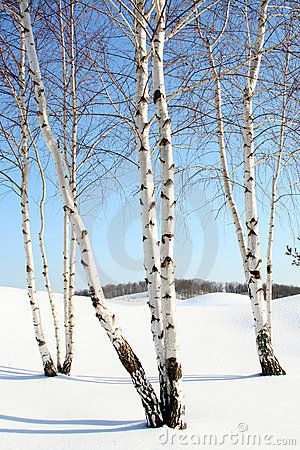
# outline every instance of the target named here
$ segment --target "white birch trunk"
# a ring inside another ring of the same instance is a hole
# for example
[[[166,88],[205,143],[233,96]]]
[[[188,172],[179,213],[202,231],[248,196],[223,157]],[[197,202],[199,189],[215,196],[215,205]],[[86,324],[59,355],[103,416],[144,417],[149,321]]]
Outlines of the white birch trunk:
[[[64,219],[63,228],[64,232],[63,261],[63,287],[64,309],[64,319],[65,341],[65,360],[60,372],[69,374],[70,363],[65,366],[65,364],[69,350],[69,311],[70,305],[69,301],[70,293],[70,273],[71,269],[70,252],[70,222],[69,217],[66,211],[64,211]],[[63,15],[63,8],[61,0],[58,3],[59,11],[60,33],[61,45],[62,67],[63,100],[62,122],[63,126],[63,147],[64,159],[66,166],[70,173],[71,169],[68,159],[68,154],[67,117],[68,71],[66,53],[65,26]]]
[[[124,367],[130,375],[133,383],[141,399],[145,412],[147,422],[149,427],[156,427],[162,425],[162,419],[159,402],[153,389],[146,377],[140,362],[130,346],[123,336],[121,330],[117,324],[115,315],[110,311],[106,305],[101,284],[99,279],[94,256],[88,232],[87,231],[70,192],[68,178],[65,173],[63,159],[57,141],[54,137],[49,122],[45,92],[41,76],[39,64],[37,57],[31,23],[29,9],[27,0],[20,0],[20,9],[21,23],[23,27],[25,36],[25,43],[29,61],[30,69],[30,74],[33,80],[38,111],[38,118],[43,136],[54,160],[58,184],[63,199],[64,209],[68,212],[76,237],[79,246],[81,257],[81,262],[85,271],[86,276],[90,291],[92,303],[95,309],[97,318],[105,330],[117,353]]]
[[[42,183],[42,196],[39,207],[40,213],[40,219],[41,225],[39,235],[39,242],[43,265],[43,274],[50,304],[54,327],[55,336],[56,344],[56,351],[57,361],[56,365],[59,373],[61,370],[61,361],[60,338],[60,329],[58,316],[57,311],[56,303],[51,285],[46,251],[44,243],[44,204],[46,196],[46,185],[45,178],[37,149],[35,147],[37,161],[40,172]]]
[[[63,265],[63,289],[64,311],[64,321],[65,337],[66,355],[67,353],[68,331],[69,331],[68,322],[69,295],[70,276],[69,272],[70,262],[69,249],[70,235],[69,237],[70,220],[67,211],[64,210],[64,227],[63,232],[64,230]]]
[[[268,323],[267,304],[264,294],[263,288],[261,268],[262,261],[261,257],[259,233],[259,223],[257,207],[256,190],[255,161],[254,133],[253,118],[253,98],[260,68],[261,58],[261,53],[264,44],[268,6],[269,0],[261,0],[259,12],[258,25],[254,47],[254,54],[256,58],[252,60],[248,72],[246,86],[244,90],[243,101],[244,129],[244,168],[246,223],[248,241],[247,244],[247,256],[249,269],[248,288],[254,316],[257,348],[263,375],[280,375],[285,373],[274,354]]]
[[[71,164],[69,169],[70,175],[70,189],[75,202],[76,204],[76,177],[77,137],[77,107],[76,84],[75,58],[74,49],[74,3],[72,1],[70,7],[70,66],[72,106],[72,134],[71,157]],[[75,284],[76,245],[76,238],[74,230],[72,229],[70,247],[68,299],[67,309],[66,348],[66,356],[62,370],[64,374],[70,374],[73,359],[74,347],[74,306]]]
[[[152,45],[153,73],[154,101],[156,109],[156,114],[159,125],[159,143],[161,167],[161,175],[162,185],[161,189],[162,207],[162,231],[160,253],[161,265],[161,293],[164,328],[164,338],[166,382],[164,421],[170,428],[182,428],[186,427],[185,418],[185,409],[182,382],[182,370],[179,357],[176,321],[176,300],[174,270],[174,222],[175,208],[174,177],[174,168],[171,132],[171,121],[169,117],[165,89],[163,57],[164,53],[165,31],[165,2],[161,0],[155,0],[155,33]]]
[[[147,23],[145,19],[144,0],[136,0],[136,19],[135,23],[136,55],[136,102],[137,106],[136,119],[136,148],[138,160],[141,186],[140,191],[140,199],[142,224],[144,263],[148,293],[148,302],[151,313],[151,329],[156,351],[161,390],[161,397],[162,409],[164,409],[163,403],[164,397],[163,386],[165,385],[163,327],[161,304],[161,284],[160,261],[160,245],[158,236],[157,221],[157,211],[155,199],[155,189],[149,137],[148,108],[149,96],[148,84],[149,71],[146,35]]]
[[[22,228],[24,243],[28,291],[33,320],[35,336],[46,376],[52,377],[57,375],[50,353],[46,344],[41,322],[40,311],[36,293],[35,280],[35,271],[31,235],[28,196],[29,159],[29,154],[27,133],[28,133],[27,127],[25,89],[25,43],[26,37],[23,29],[21,26],[21,55],[20,74],[21,80],[20,99],[22,138],[22,157],[23,161],[22,172],[21,199],[22,223]]]
[[[266,290],[267,312],[268,327],[269,327],[271,337],[272,339],[272,300],[273,274],[272,261],[275,221],[277,194],[277,188],[278,180],[280,175],[282,158],[282,154],[284,147],[284,142],[286,127],[286,108],[287,94],[286,85],[289,66],[290,53],[290,46],[288,46],[286,53],[286,61],[284,75],[284,88],[282,100],[282,111],[280,132],[279,141],[279,151],[274,175],[272,179],[271,205],[270,208],[269,231],[268,239],[267,260],[267,275]]]
[[[218,132],[218,140],[222,170],[223,183],[225,191],[226,201],[232,216],[241,256],[242,258],[244,273],[247,281],[249,274],[248,262],[246,254],[246,245],[243,227],[240,215],[237,208],[232,189],[232,183],[231,181],[228,167],[224,127],[222,109],[222,98],[220,81],[217,70],[216,70],[211,46],[207,44],[208,53],[213,76],[214,82],[214,99],[216,112]]]

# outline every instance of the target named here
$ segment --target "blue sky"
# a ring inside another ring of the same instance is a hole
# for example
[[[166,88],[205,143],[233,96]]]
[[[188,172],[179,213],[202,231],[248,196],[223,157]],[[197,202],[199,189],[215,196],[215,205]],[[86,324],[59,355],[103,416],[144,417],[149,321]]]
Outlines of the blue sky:
[[[215,220],[215,213],[200,188],[195,187],[187,197],[187,206],[184,211],[179,207],[177,211],[177,225],[175,245],[176,259],[176,276],[186,278],[196,277],[218,281],[243,281],[241,263],[231,219],[224,208]],[[143,270],[139,207],[137,195],[125,200],[116,193],[108,194],[105,205],[101,208],[96,201],[88,198],[81,207],[85,222],[90,232],[103,284],[142,280],[144,276]],[[0,244],[1,257],[0,276],[0,286],[26,287],[24,254],[20,221],[20,211],[19,200],[15,194],[9,194],[0,201],[1,214],[0,229],[2,238]],[[50,271],[54,290],[62,293],[62,206],[59,196],[51,197],[51,191],[45,208],[46,222],[45,240]],[[299,284],[299,268],[292,266],[289,258],[284,254],[287,242],[293,244],[293,233],[284,217],[281,216],[276,230],[274,250],[274,280],[279,283],[290,284]],[[30,198],[32,226],[37,277],[37,287],[43,290],[43,279],[41,275],[41,262],[38,245],[39,217],[36,201],[38,196],[34,185]],[[78,263],[76,289],[86,287],[83,271]],[[265,235],[266,225],[262,214],[261,219],[262,230]],[[200,203],[208,203],[205,207],[195,212]],[[262,250],[264,255],[266,247],[262,242]]]

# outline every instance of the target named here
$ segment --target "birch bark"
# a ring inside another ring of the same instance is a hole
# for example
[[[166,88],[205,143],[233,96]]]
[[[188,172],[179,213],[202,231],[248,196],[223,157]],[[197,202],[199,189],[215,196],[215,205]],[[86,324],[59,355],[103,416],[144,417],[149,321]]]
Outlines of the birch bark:
[[[117,324],[115,315],[110,311],[106,305],[101,284],[99,279],[94,256],[89,236],[70,191],[68,179],[65,173],[63,159],[57,142],[52,132],[49,122],[46,97],[37,57],[28,4],[28,0],[20,0],[20,9],[21,23],[24,31],[26,48],[30,67],[30,75],[33,80],[38,111],[38,119],[44,139],[52,155],[55,165],[57,178],[65,209],[68,213],[76,236],[80,251],[82,263],[90,290],[92,303],[95,309],[97,318],[105,330],[117,353],[121,362],[129,374],[142,402],[145,412],[148,427],[157,427],[162,425],[162,418],[159,403],[153,388],[147,379],[142,365],[130,346],[123,336],[121,330]]]
[[[257,31],[254,46],[254,51],[255,59],[252,60],[246,78],[246,85],[243,95],[243,105],[244,127],[243,133],[244,139],[244,171],[246,220],[247,236],[247,255],[249,270],[249,275],[247,283],[254,316],[257,348],[263,375],[281,375],[285,374],[276,357],[272,345],[270,331],[268,326],[267,303],[264,295],[261,270],[261,266],[262,262],[261,257],[259,231],[259,221],[257,207],[256,188],[255,165],[254,130],[253,119],[253,98],[258,78],[261,61],[261,54],[264,44],[266,28],[267,12],[269,4],[269,0],[261,0],[260,5]]]
[[[135,25],[136,59],[136,103],[137,107],[136,116],[136,148],[139,166],[140,180],[141,185],[140,190],[141,220],[142,219],[144,263],[151,316],[151,329],[156,351],[161,390],[161,397],[162,409],[164,409],[164,392],[163,387],[165,383],[163,329],[161,302],[161,284],[160,261],[160,245],[158,236],[156,204],[155,199],[155,189],[150,147],[148,114],[149,92],[148,86],[149,70],[148,63],[149,57],[147,49],[147,34],[146,36],[147,22],[145,19],[145,9],[144,0],[136,0],[135,5],[135,12],[136,16]]]
[[[290,44],[288,44],[286,52],[285,68],[284,73],[284,83],[282,101],[282,110],[278,154],[275,173],[272,179],[271,206],[270,207],[269,232],[268,237],[267,260],[267,271],[266,294],[268,322],[271,337],[272,339],[272,304],[273,270],[272,266],[274,233],[275,223],[276,206],[277,196],[277,186],[281,169],[282,157],[286,128],[286,113],[287,91],[287,79],[289,67],[290,53]]]
[[[38,165],[40,172],[42,183],[42,196],[39,207],[40,213],[40,223],[41,223],[39,235],[39,242],[40,248],[43,264],[43,274],[50,304],[54,327],[55,336],[56,344],[56,351],[57,361],[56,366],[59,373],[61,370],[61,361],[60,338],[60,329],[58,316],[57,311],[56,303],[51,285],[47,256],[44,241],[44,206],[46,195],[46,185],[44,173],[36,146],[34,143],[36,157]]]
[[[165,37],[165,2],[161,0],[155,0],[155,22],[154,27],[155,31],[152,44],[153,82],[154,94],[153,98],[156,109],[156,114],[159,126],[159,146],[161,166],[161,176],[162,186],[161,190],[162,206],[162,231],[160,252],[161,266],[161,291],[164,331],[165,365],[166,375],[165,398],[164,421],[170,428],[185,428],[185,409],[182,382],[182,370],[179,356],[176,323],[176,300],[174,270],[174,256],[173,252],[174,242],[174,220],[175,208],[174,177],[174,165],[171,132],[171,125],[166,98],[163,61]]]
[[[70,220],[67,212],[64,210],[64,220],[63,227],[64,235],[63,254],[63,287],[64,309],[65,350],[65,358],[64,363],[61,369],[61,372],[66,374],[70,373],[71,365],[70,359],[67,361],[69,353],[71,349],[69,343],[72,337],[69,337],[70,329],[69,323],[70,307],[70,300],[69,302],[70,295],[71,275],[70,275],[72,267],[70,253]],[[67,110],[68,98],[68,70],[66,50],[65,27],[66,27],[63,12],[63,4],[61,0],[58,3],[59,12],[60,34],[61,45],[62,67],[63,102],[62,118],[63,132],[63,146],[64,162],[70,174],[71,170],[68,158],[68,134],[67,130],[68,118]]]
[[[31,237],[29,208],[28,195],[29,160],[28,136],[26,107],[25,88],[26,83],[25,76],[25,42],[26,38],[24,28],[21,27],[21,53],[20,76],[21,83],[20,94],[20,107],[21,117],[22,139],[22,161],[23,159],[22,172],[21,199],[22,223],[22,228],[26,261],[26,265],[28,292],[32,314],[35,336],[43,364],[45,376],[53,377],[57,375],[55,367],[46,343],[42,327],[40,311],[36,293],[35,280],[35,270]]]
[[[76,83],[76,76],[74,44],[74,3],[71,1],[70,8],[70,70],[71,86],[72,108],[72,130],[71,153],[71,164],[69,168],[70,178],[70,188],[76,205],[76,179],[77,139],[77,106]],[[66,374],[70,374],[73,359],[74,347],[74,306],[75,284],[76,245],[76,236],[73,227],[71,233],[70,248],[69,271],[68,300],[67,304],[66,343],[66,356],[63,367],[62,372]]]

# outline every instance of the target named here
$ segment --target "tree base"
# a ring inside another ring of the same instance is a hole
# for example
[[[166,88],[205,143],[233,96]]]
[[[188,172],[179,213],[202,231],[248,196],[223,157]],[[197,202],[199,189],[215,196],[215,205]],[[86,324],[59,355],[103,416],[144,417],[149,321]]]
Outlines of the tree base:
[[[47,361],[44,366],[44,373],[46,377],[53,377],[57,376],[57,372],[54,365],[52,360],[48,361]]]
[[[160,405],[152,386],[147,379],[143,368],[139,360],[128,343],[124,338],[120,338],[119,344],[114,346],[121,362],[131,377],[133,384],[139,395],[143,405],[145,413],[148,428],[158,428],[163,426],[162,413],[161,415]]]
[[[69,375],[71,371],[72,362],[72,358],[66,358],[66,360],[65,360],[62,368],[61,369],[61,373],[67,375]]]
[[[167,383],[164,387],[165,392],[164,393],[163,409],[163,414],[164,424],[173,429],[179,429],[181,430],[186,429],[187,425],[185,419],[185,406],[183,400],[183,396],[181,392],[182,372],[181,364],[177,360],[177,359],[173,357],[166,360]]]
[[[279,363],[276,357],[273,354],[273,359],[271,360],[260,360],[262,371],[261,375],[264,376],[273,376],[286,375],[286,373]]]
[[[271,336],[269,328],[265,326],[258,332],[256,340],[261,367],[262,371],[261,376],[273,376],[286,375],[285,370],[281,366],[279,362],[274,353],[273,347],[272,345]]]

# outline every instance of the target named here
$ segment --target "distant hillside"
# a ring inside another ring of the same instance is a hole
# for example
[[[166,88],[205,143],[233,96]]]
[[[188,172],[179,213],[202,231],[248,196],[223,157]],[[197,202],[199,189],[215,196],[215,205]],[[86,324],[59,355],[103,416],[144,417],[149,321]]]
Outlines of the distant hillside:
[[[176,290],[178,299],[186,299],[205,294],[217,292],[221,292],[241,294],[247,294],[247,288],[245,283],[231,282],[218,282],[199,279],[195,278],[196,279],[176,279]],[[137,282],[113,284],[109,284],[103,287],[104,293],[106,298],[110,298],[145,292],[147,288],[145,281],[141,281]],[[300,287],[291,285],[275,284],[273,286],[273,298],[275,299],[300,294]],[[77,295],[85,296],[89,296],[89,291],[85,289],[76,292]]]

